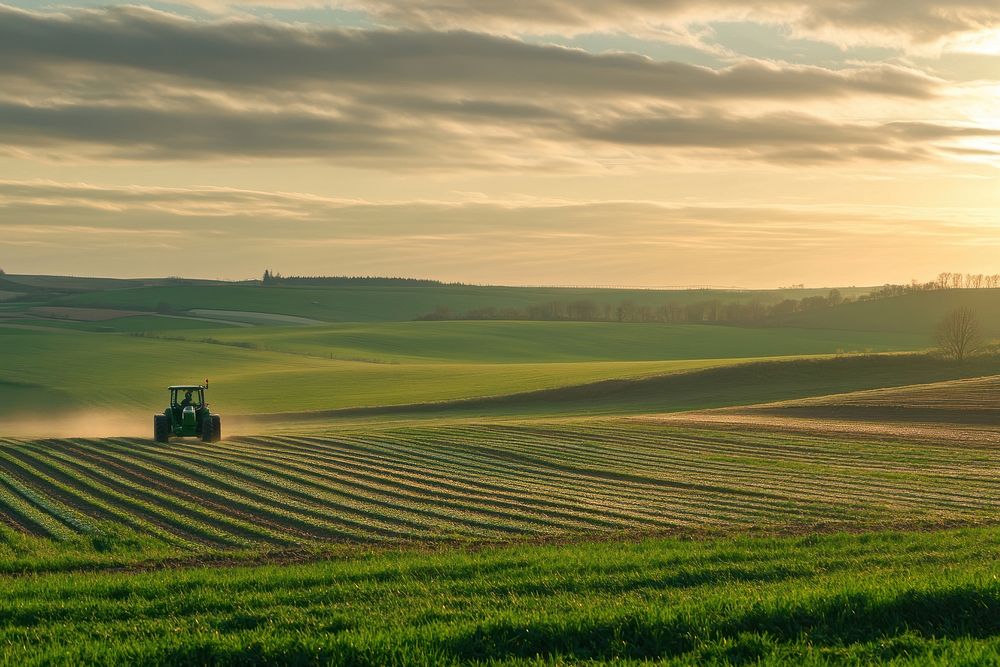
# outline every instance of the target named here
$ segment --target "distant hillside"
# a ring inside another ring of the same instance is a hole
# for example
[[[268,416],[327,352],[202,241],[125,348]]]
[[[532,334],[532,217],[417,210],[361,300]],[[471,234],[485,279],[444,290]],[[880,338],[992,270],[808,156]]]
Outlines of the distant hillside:
[[[810,328],[926,334],[930,335],[937,324],[948,311],[957,307],[969,307],[977,312],[984,334],[990,338],[1000,337],[1000,289],[947,289],[908,294],[896,297],[851,303],[832,308],[792,314],[780,318],[775,322],[783,326]]]
[[[405,286],[395,285],[363,285],[274,287],[239,284],[216,284],[118,289],[77,294],[59,299],[57,305],[171,312],[195,309],[211,309],[276,313],[333,322],[402,321],[417,319],[442,306],[459,313],[481,308],[524,308],[553,301],[591,300],[599,304],[618,304],[627,299],[641,305],[659,306],[668,303],[693,303],[705,301],[778,303],[783,300],[826,294],[828,290],[793,289],[748,291],[730,290],[663,290],[562,288],[492,287],[457,285]],[[843,290],[846,296],[867,291],[862,289]]]
[[[157,278],[144,278],[128,279],[93,277],[43,275],[16,275],[6,274],[3,279],[23,288],[32,288],[45,291],[74,292],[100,291],[151,286],[190,285],[213,285],[226,284],[220,281],[181,278],[177,277]]]

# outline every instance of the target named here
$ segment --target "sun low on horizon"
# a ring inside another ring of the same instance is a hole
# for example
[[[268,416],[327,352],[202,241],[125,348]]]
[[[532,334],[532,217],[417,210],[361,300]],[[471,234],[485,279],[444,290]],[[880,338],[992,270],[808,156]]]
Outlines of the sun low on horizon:
[[[618,0],[394,0],[187,0],[166,3],[49,3],[7,0],[0,5],[0,265],[7,273],[240,279],[259,276],[266,267],[289,275],[385,275],[487,284],[748,287],[873,285],[931,279],[942,271],[996,274],[1000,245],[1000,4],[995,0],[885,2],[881,0]]]

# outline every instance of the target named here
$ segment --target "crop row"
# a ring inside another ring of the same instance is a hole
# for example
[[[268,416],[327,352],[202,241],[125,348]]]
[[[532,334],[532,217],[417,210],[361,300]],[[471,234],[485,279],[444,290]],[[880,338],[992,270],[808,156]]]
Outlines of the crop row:
[[[165,446],[141,439],[0,440],[0,540],[12,531],[62,540],[78,535],[99,534],[111,527],[134,532],[179,548],[233,548],[339,542],[372,543],[449,538],[481,539],[602,532],[763,526],[973,520],[995,516],[1000,506],[1000,471],[982,451],[929,444],[852,441],[833,436],[702,431],[624,420],[596,420],[583,422],[425,426],[353,432],[319,432],[235,438],[216,444],[177,440]]]
[[[965,410],[972,409],[1000,411],[1000,376],[995,375],[983,378],[964,379],[926,384],[919,384],[902,387],[869,390],[818,398],[805,399],[794,401],[794,405],[839,406],[864,406],[901,408]]]

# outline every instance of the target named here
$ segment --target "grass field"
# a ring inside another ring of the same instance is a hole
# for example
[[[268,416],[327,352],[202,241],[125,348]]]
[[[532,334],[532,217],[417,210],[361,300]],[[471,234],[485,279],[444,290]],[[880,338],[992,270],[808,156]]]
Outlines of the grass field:
[[[411,418],[418,416],[437,416],[514,415],[543,417],[553,415],[612,415],[674,412],[749,405],[762,402],[791,401],[805,397],[819,397],[874,388],[891,389],[916,384],[933,383],[958,378],[978,378],[1000,373],[1000,356],[984,357],[968,363],[956,363],[925,355],[859,355],[859,356],[765,360],[751,360],[741,363],[728,363],[636,378],[606,380],[479,399],[463,399],[442,403],[422,403],[351,410],[337,410],[297,415],[303,419],[328,419],[333,417],[384,416]]]
[[[24,319],[15,317],[0,319],[0,326],[11,325],[24,327],[66,329],[94,333],[164,332],[185,331],[227,328],[236,327],[223,321],[210,321],[188,317],[177,317],[161,315],[140,315],[95,322],[88,322],[71,320],[40,318]]]
[[[220,411],[228,413],[283,412],[449,400],[563,386],[613,377],[633,377],[731,363],[731,360],[688,360],[645,362],[606,362],[496,364],[449,363],[393,364],[317,358],[208,343],[92,334],[32,331],[0,327],[0,400],[9,405],[34,405],[36,415],[58,409],[91,407],[120,414],[160,411],[166,398],[165,386],[185,382],[198,382],[208,377],[214,386],[211,398]],[[30,387],[31,402],[25,399],[24,387]]]
[[[189,326],[188,321],[141,315],[98,323],[51,322],[60,326],[111,326],[143,328],[142,320],[155,320],[164,329],[149,336],[98,334],[53,328],[51,332],[0,325],[0,401],[18,412],[108,406],[128,412],[159,410],[166,385],[211,379],[217,408],[230,414],[290,412],[434,402],[558,388],[609,379],[632,378],[731,364],[777,354],[830,354],[846,348],[907,349],[920,344],[919,338],[896,334],[747,329],[730,327],[524,322],[423,322],[301,327],[170,330]],[[863,382],[846,385],[845,390],[881,386]],[[964,376],[947,373],[932,380]],[[215,325],[193,320],[195,326]]]
[[[1000,658],[1000,589],[995,570],[1000,534],[993,528],[939,532],[684,541],[673,540],[489,549],[475,552],[391,553],[305,565],[167,570],[149,573],[46,575],[7,580],[0,604],[0,662],[19,665],[84,664],[280,664],[299,665],[578,664],[588,661],[642,664],[866,664],[882,661],[918,665],[995,664]]]
[[[553,322],[385,322],[381,323],[271,329],[243,329],[221,332],[214,337],[227,342],[240,342],[256,348],[326,357],[365,359],[392,362],[442,362],[513,363],[601,361],[638,361],[811,355],[844,352],[873,352],[917,350],[933,345],[930,336],[892,333],[796,329],[751,328],[704,325],[678,325],[623,323]]]

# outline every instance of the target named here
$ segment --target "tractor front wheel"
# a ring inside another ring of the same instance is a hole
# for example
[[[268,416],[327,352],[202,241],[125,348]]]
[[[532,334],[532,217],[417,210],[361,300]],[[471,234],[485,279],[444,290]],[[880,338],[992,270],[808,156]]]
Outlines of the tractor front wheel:
[[[169,426],[165,415],[154,415],[153,420],[153,425],[154,441],[161,443],[166,443],[169,438]]]
[[[217,442],[221,440],[222,436],[221,417],[218,415],[211,415],[211,419],[213,427],[213,442]]]

